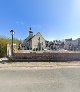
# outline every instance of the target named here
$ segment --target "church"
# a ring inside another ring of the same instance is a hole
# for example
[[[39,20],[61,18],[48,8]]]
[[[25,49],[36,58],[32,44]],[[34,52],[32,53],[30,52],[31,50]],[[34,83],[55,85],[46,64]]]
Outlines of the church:
[[[46,46],[45,40],[39,31],[36,35],[33,35],[32,28],[30,26],[29,36],[24,40],[23,45],[24,49],[26,50],[30,50],[37,51],[44,50]]]

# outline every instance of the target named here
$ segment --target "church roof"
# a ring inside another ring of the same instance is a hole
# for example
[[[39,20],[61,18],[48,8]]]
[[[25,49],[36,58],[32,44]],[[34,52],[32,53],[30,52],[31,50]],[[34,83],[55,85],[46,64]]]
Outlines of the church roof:
[[[43,37],[39,31],[37,34],[30,38],[29,37],[29,36],[25,39],[27,43],[29,41],[37,35],[40,34],[42,38],[43,38]],[[44,40],[45,40],[45,39],[44,38]]]
[[[30,31],[28,32],[32,33],[34,32]]]
[[[25,39],[26,41],[27,42],[32,39],[35,35],[33,37],[29,38],[29,36]]]

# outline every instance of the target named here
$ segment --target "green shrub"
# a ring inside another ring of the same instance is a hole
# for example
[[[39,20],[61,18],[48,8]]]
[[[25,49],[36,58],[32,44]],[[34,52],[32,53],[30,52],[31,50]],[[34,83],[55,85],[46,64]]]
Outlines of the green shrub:
[[[11,39],[7,38],[4,38],[0,37],[0,54],[5,55],[7,52],[7,44],[11,44]],[[18,47],[20,42],[18,39],[14,39],[14,42]]]

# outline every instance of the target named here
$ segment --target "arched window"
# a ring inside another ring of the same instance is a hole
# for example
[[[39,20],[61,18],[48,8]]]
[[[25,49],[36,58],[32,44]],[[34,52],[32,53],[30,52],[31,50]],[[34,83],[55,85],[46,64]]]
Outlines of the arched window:
[[[39,36],[39,40],[40,42],[40,38]]]

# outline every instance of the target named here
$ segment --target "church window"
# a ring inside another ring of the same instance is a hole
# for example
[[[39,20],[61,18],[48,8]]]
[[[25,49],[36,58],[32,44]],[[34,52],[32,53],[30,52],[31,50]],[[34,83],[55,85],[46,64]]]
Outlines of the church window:
[[[40,42],[40,38],[39,36],[39,40]]]

